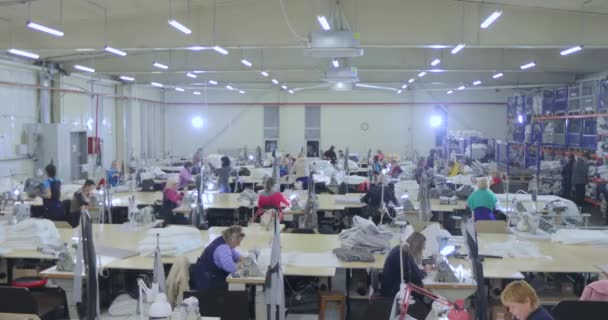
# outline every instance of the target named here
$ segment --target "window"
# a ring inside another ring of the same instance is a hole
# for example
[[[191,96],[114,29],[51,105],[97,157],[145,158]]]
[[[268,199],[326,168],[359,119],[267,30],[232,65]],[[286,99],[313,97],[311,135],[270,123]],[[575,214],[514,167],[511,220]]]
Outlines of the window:
[[[279,106],[264,106],[264,138],[265,152],[271,152],[278,147],[279,129],[280,122],[279,111]]]
[[[305,137],[306,143],[307,157],[319,157],[320,133],[321,126],[320,119],[320,106],[306,106],[305,113]]]

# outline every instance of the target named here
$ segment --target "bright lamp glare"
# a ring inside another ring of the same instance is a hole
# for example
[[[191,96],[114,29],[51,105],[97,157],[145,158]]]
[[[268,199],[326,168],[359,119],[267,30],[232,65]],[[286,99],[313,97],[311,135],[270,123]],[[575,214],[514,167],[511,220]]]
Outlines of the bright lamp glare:
[[[434,128],[435,128],[439,127],[442,123],[442,117],[438,115],[432,115],[429,120],[430,126]]]
[[[521,114],[517,116],[517,119],[518,123],[522,124],[524,120],[522,115]]]
[[[194,116],[191,121],[192,127],[198,129],[202,128],[203,126],[203,121],[202,117],[198,116]]]
[[[563,56],[565,56],[582,50],[582,47],[580,46],[576,46],[568,49],[564,50],[559,53]]]
[[[188,35],[192,33],[192,31],[184,25],[177,21],[178,20],[171,19],[173,20],[168,20],[169,25],[173,26],[176,29]]]
[[[451,254],[455,251],[455,246],[451,245],[448,245],[446,246],[440,250],[440,254],[443,256],[447,256]]]
[[[464,48],[465,46],[464,44],[460,44],[458,45],[451,50],[452,55],[453,54],[456,54]]]
[[[321,26],[323,30],[328,31],[332,28],[331,27],[326,17],[324,16],[317,16],[318,21]]]
[[[441,63],[440,59],[436,59],[431,62],[431,66],[436,66]]]
[[[17,55],[25,57],[32,59],[38,59],[40,55],[36,54],[22,50],[11,48],[8,52],[14,55]]]
[[[485,29],[487,28],[493,23],[502,15],[502,11],[494,11],[489,17],[484,20],[480,26],[481,26],[481,28]]]

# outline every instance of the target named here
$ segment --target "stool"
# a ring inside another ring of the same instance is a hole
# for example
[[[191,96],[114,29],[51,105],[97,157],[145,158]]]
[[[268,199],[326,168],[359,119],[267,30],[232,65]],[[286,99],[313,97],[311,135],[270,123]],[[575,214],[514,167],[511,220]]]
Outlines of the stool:
[[[344,294],[339,292],[320,292],[320,303],[318,320],[325,320],[325,308],[327,303],[332,302],[338,303],[340,311],[340,320],[345,320],[345,314],[346,298]]]

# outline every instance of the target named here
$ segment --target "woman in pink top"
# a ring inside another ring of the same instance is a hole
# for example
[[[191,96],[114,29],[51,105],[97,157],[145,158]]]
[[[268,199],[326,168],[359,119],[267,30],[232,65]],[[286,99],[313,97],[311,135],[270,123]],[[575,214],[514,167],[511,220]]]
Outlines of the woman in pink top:
[[[286,199],[282,193],[273,189],[275,182],[273,178],[269,178],[265,181],[264,190],[259,193],[258,198],[258,210],[256,213],[255,218],[260,216],[265,212],[264,208],[271,207],[275,208],[279,210],[279,220],[282,221],[283,219],[282,205],[286,206],[290,206],[290,202]]]
[[[178,208],[180,204],[183,197],[183,193],[179,193],[177,188],[178,186],[178,182],[176,178],[173,177],[168,180],[164,191],[163,192],[163,203],[161,213],[164,219],[166,224],[184,224],[187,222],[183,214],[174,214],[172,209]]]

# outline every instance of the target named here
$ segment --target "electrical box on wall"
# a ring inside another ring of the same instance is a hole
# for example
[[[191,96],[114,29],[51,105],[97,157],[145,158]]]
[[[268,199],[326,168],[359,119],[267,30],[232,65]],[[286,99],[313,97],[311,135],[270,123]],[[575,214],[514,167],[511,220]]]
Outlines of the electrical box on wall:
[[[96,154],[100,154],[101,152],[101,139],[98,137],[88,137],[88,154],[91,155]]]

